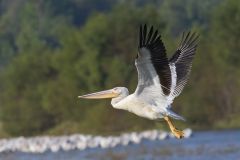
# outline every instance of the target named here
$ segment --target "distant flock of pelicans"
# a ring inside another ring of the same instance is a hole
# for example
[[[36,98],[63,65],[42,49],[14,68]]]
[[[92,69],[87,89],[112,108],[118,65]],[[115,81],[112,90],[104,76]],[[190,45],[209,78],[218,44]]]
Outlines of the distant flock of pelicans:
[[[125,146],[131,144],[139,144],[143,139],[150,140],[163,140],[169,138],[175,138],[172,134],[164,131],[154,130],[150,130],[148,131],[144,131],[139,133],[135,132],[121,134],[120,136],[110,136],[106,137],[102,136],[95,136],[89,135],[77,134],[66,136],[54,136],[56,137],[48,136],[44,136],[29,138],[22,137],[9,139],[0,139],[0,152],[17,152],[15,151],[21,152],[38,153],[42,153],[46,151],[56,152],[61,151],[67,151],[76,149],[80,150],[84,150],[88,148],[98,148],[96,147],[105,148],[112,148],[121,145]],[[185,138],[189,138],[192,134],[192,129],[185,129],[184,132]]]

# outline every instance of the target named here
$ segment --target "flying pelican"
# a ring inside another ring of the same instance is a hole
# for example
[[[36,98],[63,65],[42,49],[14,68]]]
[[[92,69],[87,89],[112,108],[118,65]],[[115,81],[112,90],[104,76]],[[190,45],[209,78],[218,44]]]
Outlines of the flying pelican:
[[[177,139],[184,137],[183,131],[177,129],[172,122],[170,118],[181,120],[185,119],[171,110],[171,105],[175,97],[177,97],[182,91],[188,79],[191,69],[193,59],[196,51],[198,35],[190,32],[186,33],[183,33],[180,44],[177,50],[169,60],[167,57],[165,47],[157,30],[154,29],[152,25],[149,31],[146,24],[144,26],[140,25],[138,53],[135,62],[138,73],[138,84],[134,93],[129,95],[128,89],[124,87],[116,87],[112,89],[79,96],[79,98],[93,99],[112,98],[111,103],[113,108],[126,110],[139,116],[153,120],[156,120],[161,118],[165,119],[169,126],[171,131]]]

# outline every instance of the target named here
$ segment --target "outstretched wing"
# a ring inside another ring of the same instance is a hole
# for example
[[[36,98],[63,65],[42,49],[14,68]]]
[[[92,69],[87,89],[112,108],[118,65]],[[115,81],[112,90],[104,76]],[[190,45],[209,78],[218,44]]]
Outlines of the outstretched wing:
[[[175,97],[176,97],[181,93],[183,89],[186,84],[189,77],[192,65],[192,61],[196,52],[197,43],[198,35],[197,35],[194,33],[188,32],[187,34],[183,33],[181,41],[179,46],[177,50],[173,56],[169,59],[169,62],[171,70],[173,80],[173,84],[171,90],[171,92],[168,98],[170,102],[171,103]]]
[[[167,97],[170,93],[171,83],[171,73],[169,63],[164,45],[161,39],[161,37],[158,33],[158,31],[153,29],[153,27],[152,26],[148,32],[148,30],[146,25],[142,26],[140,26],[139,39],[139,50],[135,63],[138,73],[138,85],[136,90],[135,93],[136,94],[150,100],[156,98],[163,99]]]

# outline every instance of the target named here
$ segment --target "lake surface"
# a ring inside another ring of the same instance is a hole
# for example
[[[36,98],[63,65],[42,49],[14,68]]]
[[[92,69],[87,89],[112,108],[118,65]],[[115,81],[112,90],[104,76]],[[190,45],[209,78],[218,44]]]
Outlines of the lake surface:
[[[173,139],[168,139],[160,141],[155,141],[145,140],[140,144],[131,144],[127,146],[118,146],[114,148],[106,149],[97,148],[93,149],[87,149],[83,151],[75,150],[64,152],[66,151],[60,151],[56,153],[48,152],[41,154],[34,154],[14,152],[12,153],[0,153],[0,160],[112,160],[110,159],[117,160],[121,159],[134,160],[156,160],[160,159],[169,160],[240,160],[240,130],[234,131],[220,131],[198,132],[194,132],[193,137],[186,139],[181,140]]]

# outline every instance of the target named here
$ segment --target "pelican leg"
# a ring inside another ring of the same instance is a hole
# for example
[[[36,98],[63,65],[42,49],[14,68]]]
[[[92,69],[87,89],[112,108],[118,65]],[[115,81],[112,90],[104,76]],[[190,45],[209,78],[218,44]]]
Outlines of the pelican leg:
[[[164,117],[164,118],[167,122],[169,126],[171,131],[174,135],[176,138],[180,139],[184,137],[184,135],[183,131],[179,130],[174,126],[172,122],[168,116]]]

